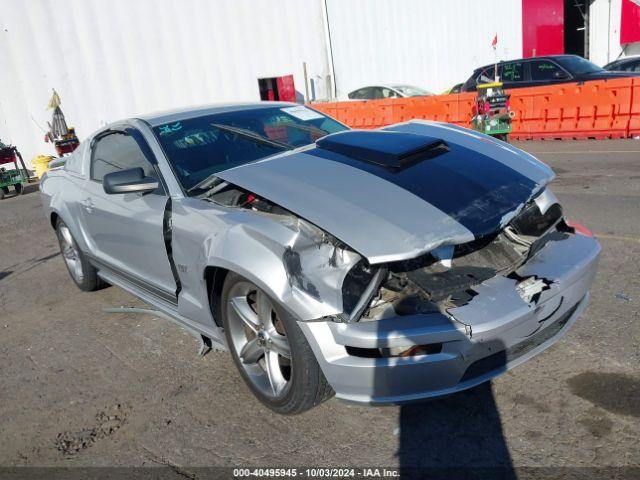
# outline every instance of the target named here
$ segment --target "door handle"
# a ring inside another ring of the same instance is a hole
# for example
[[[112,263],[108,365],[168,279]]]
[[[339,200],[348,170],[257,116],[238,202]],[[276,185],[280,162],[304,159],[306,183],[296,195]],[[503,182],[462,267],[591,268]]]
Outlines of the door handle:
[[[91,197],[88,197],[81,202],[83,206],[87,213],[91,213],[93,209],[94,205],[92,201]]]

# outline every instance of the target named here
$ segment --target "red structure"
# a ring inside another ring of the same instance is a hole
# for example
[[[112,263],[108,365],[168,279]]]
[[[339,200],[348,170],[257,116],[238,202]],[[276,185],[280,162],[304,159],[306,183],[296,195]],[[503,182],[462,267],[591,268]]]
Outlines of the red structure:
[[[564,0],[522,0],[523,58],[564,53]]]
[[[287,76],[277,77],[277,85],[279,97],[281,101],[296,102],[296,96],[293,75],[285,75]]]
[[[635,42],[640,41],[640,1],[636,0],[622,0],[620,38],[620,44],[623,45]]]
[[[259,88],[261,100],[270,101],[279,101],[296,102],[296,94],[293,75],[284,75],[286,76],[258,79]]]

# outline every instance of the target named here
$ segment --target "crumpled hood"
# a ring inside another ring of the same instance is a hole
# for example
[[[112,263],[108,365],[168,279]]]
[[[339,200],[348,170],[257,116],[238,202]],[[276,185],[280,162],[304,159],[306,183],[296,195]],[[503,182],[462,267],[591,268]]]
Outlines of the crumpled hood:
[[[486,136],[457,126],[432,122],[415,121],[372,131],[347,131],[327,136],[312,147],[283,154],[221,172],[218,177],[255,193],[291,211],[327,231],[368,259],[372,264],[413,258],[440,246],[464,243],[496,231],[503,227],[529,199],[554,177],[552,170],[527,153]]]

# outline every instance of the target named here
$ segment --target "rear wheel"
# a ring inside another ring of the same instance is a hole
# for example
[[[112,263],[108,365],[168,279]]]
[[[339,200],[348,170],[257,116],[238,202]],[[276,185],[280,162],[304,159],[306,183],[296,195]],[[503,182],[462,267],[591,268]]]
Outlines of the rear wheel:
[[[18,183],[19,184],[15,184],[14,187],[16,195],[20,195],[24,193],[24,187],[22,184]]]
[[[56,223],[56,230],[62,255],[69,272],[72,279],[81,290],[86,291],[92,291],[98,289],[101,285],[100,279],[97,276],[97,270],[89,262],[86,257],[79,249],[69,229],[59,217]]]
[[[6,187],[1,187],[0,190],[0,200],[4,199],[5,196],[7,192]]]
[[[295,414],[303,412],[331,397],[333,392],[322,373],[315,357],[295,318],[253,283],[234,273],[229,273],[225,281],[222,294],[222,314],[226,338],[234,361],[241,375],[256,397],[273,410],[282,414]]]

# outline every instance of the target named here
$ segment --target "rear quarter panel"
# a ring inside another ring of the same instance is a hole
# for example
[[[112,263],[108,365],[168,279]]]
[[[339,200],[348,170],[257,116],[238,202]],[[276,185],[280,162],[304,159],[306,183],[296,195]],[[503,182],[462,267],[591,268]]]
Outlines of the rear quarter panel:
[[[54,216],[59,216],[69,228],[75,240],[82,251],[87,252],[88,246],[82,224],[81,219],[80,204],[82,197],[82,185],[86,179],[80,175],[68,172],[64,168],[47,172],[41,181],[40,187],[40,191],[43,208],[46,219],[55,229]]]

